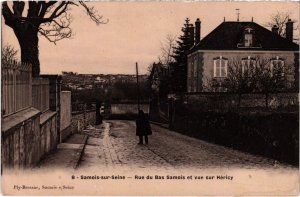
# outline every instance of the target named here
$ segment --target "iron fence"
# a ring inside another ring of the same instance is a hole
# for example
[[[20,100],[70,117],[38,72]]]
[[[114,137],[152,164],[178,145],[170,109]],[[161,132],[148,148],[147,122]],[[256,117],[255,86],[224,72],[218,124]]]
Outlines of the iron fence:
[[[32,102],[31,98],[32,90],[32,84],[31,69],[32,69],[30,64],[24,64],[13,61],[11,62],[2,62],[2,89],[2,116],[7,116],[11,114],[15,113],[23,109],[30,107]]]
[[[49,110],[49,99],[50,101],[49,94],[49,79],[41,78],[33,78],[32,81],[32,106],[41,111],[42,112]]]

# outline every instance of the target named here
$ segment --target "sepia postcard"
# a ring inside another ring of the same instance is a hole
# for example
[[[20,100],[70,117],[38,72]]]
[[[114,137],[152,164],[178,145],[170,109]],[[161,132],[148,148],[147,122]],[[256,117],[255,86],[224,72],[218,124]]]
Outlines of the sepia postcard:
[[[77,1],[1,1],[1,191],[3,195],[45,195],[50,196],[57,195],[82,196],[86,195],[107,196],[253,196],[276,196],[299,195],[299,14],[299,2],[294,1]]]

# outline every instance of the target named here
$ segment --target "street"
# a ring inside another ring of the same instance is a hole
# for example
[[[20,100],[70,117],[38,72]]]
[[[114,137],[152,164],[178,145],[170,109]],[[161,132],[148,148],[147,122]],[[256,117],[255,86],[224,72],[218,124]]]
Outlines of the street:
[[[66,141],[60,144],[56,150],[41,161],[39,165],[32,170],[29,178],[38,180],[39,184],[45,185],[50,187],[59,185],[73,189],[64,190],[65,194],[94,195],[134,195],[138,196],[147,195],[157,196],[162,195],[197,195],[201,194],[214,195],[230,195],[234,194],[243,195],[257,195],[263,192],[274,195],[279,194],[283,195],[287,192],[298,193],[298,168],[266,158],[253,155],[179,134],[151,123],[152,134],[149,138],[149,145],[138,145],[138,138],[135,134],[135,122],[124,120],[105,120],[101,126],[89,126],[79,134],[74,134]],[[17,178],[13,176],[12,180],[19,180],[18,186],[28,179],[28,174],[21,176],[16,173]],[[62,190],[51,190],[59,195]],[[47,178],[41,179],[40,174]],[[30,194],[30,190],[26,190]]]
[[[83,156],[78,168],[80,170],[99,168],[99,169],[125,167],[131,169],[149,169],[154,170],[191,169],[195,168],[200,169],[206,168],[215,169],[219,168],[264,169],[293,168],[291,166],[277,162],[271,159],[253,155],[196,139],[171,131],[157,125],[151,124],[153,133],[149,138],[149,145],[138,145],[138,138],[135,134],[135,122],[122,120],[110,120],[104,122],[100,129],[89,129],[87,144],[85,148]]]

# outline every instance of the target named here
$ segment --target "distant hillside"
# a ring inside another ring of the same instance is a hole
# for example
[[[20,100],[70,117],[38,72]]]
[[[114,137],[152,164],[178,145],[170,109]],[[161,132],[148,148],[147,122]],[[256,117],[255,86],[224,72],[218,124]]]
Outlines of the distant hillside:
[[[103,87],[108,85],[112,85],[118,82],[125,83],[136,83],[136,75],[116,74],[106,74],[108,75],[100,74],[81,74],[70,72],[62,72],[62,83],[71,88],[72,89],[91,88],[97,86]],[[139,81],[142,83],[147,81],[148,79],[148,75],[139,75]]]
[[[75,102],[79,101],[82,102],[92,102],[96,100],[108,100],[114,102],[114,101],[129,100],[136,100],[138,97],[137,84],[136,79],[136,75],[114,74],[106,74],[108,75],[100,74],[81,74],[70,72],[62,72],[62,90],[68,90],[72,92],[72,101]],[[150,87],[148,81],[148,75],[139,75],[139,80],[140,98],[145,100],[149,99],[150,93]]]

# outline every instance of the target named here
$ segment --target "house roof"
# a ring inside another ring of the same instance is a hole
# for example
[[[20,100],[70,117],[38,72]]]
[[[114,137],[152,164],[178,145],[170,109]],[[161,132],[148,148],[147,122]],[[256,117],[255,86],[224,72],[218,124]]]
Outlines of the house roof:
[[[167,68],[165,67],[167,66],[160,63],[154,63],[150,74],[149,77],[151,79],[152,79],[155,72],[157,72],[160,78],[161,76],[162,78],[163,73]]]
[[[196,45],[191,48],[191,52],[198,50],[272,50],[277,51],[281,50],[286,51],[292,51],[299,50],[299,45],[296,44],[261,26],[254,22],[223,22],[218,26],[210,33],[205,37]],[[238,47],[238,44],[243,42],[243,31],[248,27],[254,30],[254,37],[256,46],[247,48],[245,47]]]

